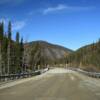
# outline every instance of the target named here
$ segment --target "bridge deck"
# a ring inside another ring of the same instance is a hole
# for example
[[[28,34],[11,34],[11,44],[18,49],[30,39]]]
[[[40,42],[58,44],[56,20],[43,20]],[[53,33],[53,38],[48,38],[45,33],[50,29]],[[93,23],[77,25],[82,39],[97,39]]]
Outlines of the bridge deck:
[[[83,75],[76,72],[71,71],[67,71],[64,69],[53,69],[40,76],[34,77],[30,79],[27,81],[24,80],[24,82],[16,84],[13,86],[9,87],[9,84],[13,84],[11,83],[8,84],[8,88],[0,89],[0,100],[100,100],[100,80],[94,79]]]

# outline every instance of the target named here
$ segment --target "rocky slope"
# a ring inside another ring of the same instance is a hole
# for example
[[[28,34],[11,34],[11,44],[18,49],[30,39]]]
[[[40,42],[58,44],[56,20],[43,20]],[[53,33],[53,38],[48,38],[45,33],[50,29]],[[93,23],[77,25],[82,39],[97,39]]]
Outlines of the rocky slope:
[[[62,60],[69,54],[73,52],[73,51],[64,47],[57,45],[52,44],[45,41],[32,41],[34,42],[26,43],[25,46],[25,56],[27,64],[31,65],[29,66],[34,65],[36,65],[34,64],[39,65],[43,64],[41,65],[48,64],[61,63],[65,60]]]

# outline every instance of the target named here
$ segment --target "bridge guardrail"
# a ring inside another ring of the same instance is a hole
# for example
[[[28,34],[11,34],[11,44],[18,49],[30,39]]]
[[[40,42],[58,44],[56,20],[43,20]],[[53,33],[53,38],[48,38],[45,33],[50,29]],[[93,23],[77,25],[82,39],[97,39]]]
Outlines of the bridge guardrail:
[[[39,70],[29,73],[24,73],[16,74],[2,75],[0,77],[0,81],[6,81],[19,79],[26,78],[34,76],[39,75],[43,73],[44,73],[50,69],[47,68],[45,69]]]
[[[38,72],[27,73],[15,74],[5,75],[1,75],[0,77],[0,81],[4,81],[13,80],[25,78],[37,75],[40,75],[41,74],[40,71],[36,71]]]
[[[46,72],[50,69],[48,68],[44,68],[46,69],[40,70],[41,74]]]
[[[100,78],[100,73],[95,72],[91,72],[85,71],[81,69],[77,68],[68,68],[68,69],[76,71],[85,75],[95,78]]]

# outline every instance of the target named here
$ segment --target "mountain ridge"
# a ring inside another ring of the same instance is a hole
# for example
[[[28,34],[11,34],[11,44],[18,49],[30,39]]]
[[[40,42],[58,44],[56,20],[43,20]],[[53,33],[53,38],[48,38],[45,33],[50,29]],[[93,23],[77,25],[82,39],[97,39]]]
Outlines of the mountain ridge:
[[[64,63],[64,60],[66,56],[73,52],[72,50],[59,45],[50,43],[45,41],[40,40],[38,41],[34,41],[27,43],[26,43],[24,47],[25,47],[25,52],[28,65],[29,63],[31,66],[38,65],[51,64]]]
[[[71,54],[70,54],[68,58],[70,60],[70,64],[73,68],[74,65],[74,67],[78,67],[84,70],[89,71],[100,72],[100,39],[98,42],[89,44],[90,45],[86,45],[80,48]]]

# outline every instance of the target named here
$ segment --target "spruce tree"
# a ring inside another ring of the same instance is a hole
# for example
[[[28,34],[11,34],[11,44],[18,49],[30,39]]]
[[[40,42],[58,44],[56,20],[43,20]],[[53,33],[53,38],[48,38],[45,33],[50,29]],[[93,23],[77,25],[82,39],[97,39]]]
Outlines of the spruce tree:
[[[2,46],[3,40],[4,28],[3,22],[1,23],[0,24],[0,74],[2,74],[3,70],[3,61],[2,54],[2,50],[3,44]]]
[[[11,41],[12,31],[12,26],[10,21],[9,20],[8,29],[8,37],[9,41]]]
[[[2,53],[3,57],[3,62],[4,72],[6,75],[7,71],[7,53],[8,43],[7,34],[4,34],[3,43],[3,55]]]
[[[24,69],[23,66],[24,68],[23,63],[24,53],[24,49],[23,38],[21,38],[20,47],[20,64],[21,70],[23,73]]]
[[[17,32],[16,35],[16,43],[20,44],[19,43],[19,38],[20,40],[19,32]]]
[[[16,71],[18,73],[20,73],[20,69],[21,71],[20,66],[20,45],[19,41],[20,35],[19,37],[19,32],[17,32],[16,35],[16,48],[15,52],[16,62],[15,61]]]
[[[9,22],[8,27],[8,42],[7,55],[8,60],[6,61],[8,61],[7,66],[8,64],[8,69],[7,73],[10,74],[11,70],[11,61],[12,63],[11,58],[11,51],[12,53],[11,48],[11,39],[12,31],[11,26],[11,22]]]
[[[0,41],[4,40],[3,39],[4,31],[4,23],[2,23],[4,22],[0,23]]]

